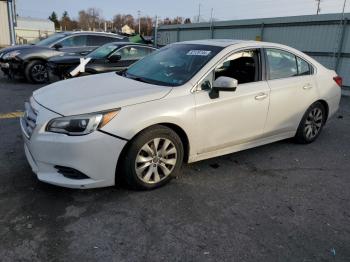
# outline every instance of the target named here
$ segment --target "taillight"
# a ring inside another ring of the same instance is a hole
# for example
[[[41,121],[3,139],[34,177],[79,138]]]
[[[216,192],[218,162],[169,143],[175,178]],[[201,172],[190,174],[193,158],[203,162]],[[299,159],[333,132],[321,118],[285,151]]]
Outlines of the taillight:
[[[339,87],[342,87],[343,82],[342,77],[338,76],[334,76],[336,77],[333,77],[333,79],[337,84]]]

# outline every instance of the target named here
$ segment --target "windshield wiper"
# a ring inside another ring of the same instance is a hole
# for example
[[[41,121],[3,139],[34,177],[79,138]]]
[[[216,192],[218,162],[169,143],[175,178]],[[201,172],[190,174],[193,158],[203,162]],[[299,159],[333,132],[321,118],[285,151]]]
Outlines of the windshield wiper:
[[[131,77],[131,79],[142,82],[147,83],[152,83],[152,82],[145,79],[146,78],[138,77]]]
[[[118,74],[118,75],[126,77],[126,70],[128,69],[124,69],[120,71],[117,71],[116,74]]]
[[[152,84],[153,82],[141,77],[132,75],[127,73],[127,72],[126,68],[125,70],[123,70],[119,72],[118,73],[118,74],[127,78],[142,82],[147,83],[148,83]]]

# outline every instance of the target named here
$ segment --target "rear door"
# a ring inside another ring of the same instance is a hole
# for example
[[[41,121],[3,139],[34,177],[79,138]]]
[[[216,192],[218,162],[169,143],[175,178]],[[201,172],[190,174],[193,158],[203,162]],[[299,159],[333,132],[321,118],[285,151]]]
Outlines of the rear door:
[[[302,117],[305,112],[310,105],[317,100],[318,95],[315,81],[313,76],[314,70],[313,66],[310,63],[288,51],[274,48],[266,48],[265,50],[268,73],[268,84],[271,90],[270,95],[270,105],[265,130],[265,135],[271,135],[289,132],[295,132]]]

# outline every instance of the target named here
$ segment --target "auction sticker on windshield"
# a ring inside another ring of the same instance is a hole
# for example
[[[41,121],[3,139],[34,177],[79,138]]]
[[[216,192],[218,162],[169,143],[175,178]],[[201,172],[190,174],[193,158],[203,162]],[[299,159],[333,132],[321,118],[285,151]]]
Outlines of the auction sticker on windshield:
[[[211,52],[212,51],[202,50],[191,50],[185,55],[198,56],[208,56]]]

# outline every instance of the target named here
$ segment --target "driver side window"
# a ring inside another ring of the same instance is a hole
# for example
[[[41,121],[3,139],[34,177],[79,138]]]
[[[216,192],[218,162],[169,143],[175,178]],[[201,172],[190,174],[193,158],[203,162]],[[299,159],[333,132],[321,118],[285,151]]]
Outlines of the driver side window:
[[[239,84],[254,82],[261,80],[260,65],[260,52],[257,48],[252,50],[246,50],[239,52],[233,54],[227,58],[224,62],[219,65],[210,73],[203,79],[200,85],[200,90],[210,90],[212,87],[214,81],[221,76],[233,78],[237,80]]]
[[[241,84],[253,82],[260,81],[260,70],[259,66],[260,62],[260,55],[259,50],[256,49],[252,50],[246,50],[239,52],[235,53],[229,57],[220,65],[215,69],[214,74],[214,80],[221,76],[233,78],[237,80],[239,85]]]

